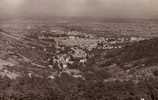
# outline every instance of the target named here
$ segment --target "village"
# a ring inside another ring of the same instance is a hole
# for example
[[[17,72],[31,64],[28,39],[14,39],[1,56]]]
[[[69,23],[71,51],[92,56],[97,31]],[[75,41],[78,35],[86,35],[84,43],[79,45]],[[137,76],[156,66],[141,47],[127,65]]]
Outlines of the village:
[[[144,40],[149,38],[137,36],[121,36],[123,35],[118,36],[114,36],[96,37],[95,35],[91,34],[84,33],[76,31],[67,31],[67,32],[59,30],[52,30],[48,31],[44,31],[40,32],[43,34],[39,35],[38,34],[38,39],[44,41],[53,41],[55,44],[55,52],[54,56],[50,58],[49,56],[48,60],[49,64],[48,67],[52,69],[57,71],[59,75],[64,72],[65,73],[72,74],[73,77],[78,78],[82,78],[80,69],[85,65],[90,55],[89,55],[91,51],[92,51],[95,49],[99,49],[107,51],[109,50],[116,49],[120,49],[128,44]],[[52,51],[48,50],[46,49],[48,48],[44,48],[44,52],[45,52],[48,54]],[[55,78],[52,75],[53,79]]]

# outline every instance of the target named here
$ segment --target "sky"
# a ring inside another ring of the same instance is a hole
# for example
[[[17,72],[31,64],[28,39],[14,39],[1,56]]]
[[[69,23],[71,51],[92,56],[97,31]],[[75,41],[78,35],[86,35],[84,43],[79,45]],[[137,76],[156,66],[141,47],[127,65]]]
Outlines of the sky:
[[[125,18],[158,18],[158,0],[0,0],[0,16],[85,16],[100,17]]]

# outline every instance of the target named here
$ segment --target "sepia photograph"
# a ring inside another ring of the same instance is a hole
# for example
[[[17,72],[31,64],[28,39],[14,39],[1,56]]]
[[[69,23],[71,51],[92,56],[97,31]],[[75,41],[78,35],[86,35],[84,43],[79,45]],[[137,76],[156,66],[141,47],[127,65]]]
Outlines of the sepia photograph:
[[[0,0],[0,100],[158,100],[158,0]]]

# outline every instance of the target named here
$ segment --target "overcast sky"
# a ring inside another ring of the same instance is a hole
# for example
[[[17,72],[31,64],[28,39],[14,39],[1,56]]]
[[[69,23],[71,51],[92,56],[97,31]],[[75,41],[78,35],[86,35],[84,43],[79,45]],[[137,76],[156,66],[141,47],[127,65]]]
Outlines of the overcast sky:
[[[47,16],[55,16],[53,15],[60,16],[90,16],[94,17],[96,16],[115,17],[121,17],[126,18],[126,17],[130,18],[149,17],[151,17],[158,18],[158,0],[0,0],[0,16],[11,15],[13,16],[16,15],[30,16],[35,15],[40,16],[38,15]]]

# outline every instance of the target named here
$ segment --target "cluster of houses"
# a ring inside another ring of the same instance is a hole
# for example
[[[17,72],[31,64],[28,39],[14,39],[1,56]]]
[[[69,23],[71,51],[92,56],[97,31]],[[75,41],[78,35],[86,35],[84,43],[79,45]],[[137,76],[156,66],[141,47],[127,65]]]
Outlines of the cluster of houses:
[[[70,31],[66,32],[59,30],[51,30],[51,32],[49,36],[42,35],[38,37],[40,38],[38,39],[47,40],[45,39],[50,40],[55,40],[56,42],[62,44],[60,45],[71,46],[77,46],[88,49],[89,51],[92,50],[92,49],[97,47],[97,44],[101,44],[102,46],[99,48],[106,49],[110,49],[108,50],[113,49],[122,48],[122,44],[128,43],[131,42],[136,42],[141,41],[147,38],[143,37],[137,36],[115,36],[99,37],[95,37],[94,35],[90,34],[83,33],[76,31]]]
[[[70,49],[72,52],[68,54],[67,54],[68,52],[63,53],[65,54],[58,54],[57,53],[56,58],[52,58],[55,60],[53,62],[58,64],[59,68],[60,69],[64,69],[68,68],[68,65],[73,64],[73,62],[71,58],[79,58],[78,61],[78,62],[85,63],[86,61],[87,54],[86,50],[89,51],[90,51],[94,48],[99,48],[107,50],[121,48],[124,46],[123,44],[131,42],[135,42],[140,41],[145,39],[145,38],[137,36],[117,36],[99,37],[95,37],[92,35],[88,35],[88,34],[75,31],[70,31],[66,33],[58,31],[59,30],[50,30],[55,34],[66,34],[65,36],[57,37],[51,34],[49,36],[45,35],[41,35],[40,34],[39,39],[44,40],[53,40],[55,41],[57,46],[56,47],[58,52],[60,52],[59,48],[60,49],[64,50],[66,46],[67,47],[70,48]]]
[[[136,36],[125,36],[127,37],[124,36],[120,37],[122,36],[119,37],[107,37],[98,42],[99,46],[99,48],[104,49],[110,49],[108,50],[113,49],[121,48],[125,45],[124,44],[128,43],[137,42],[147,39],[148,38]]]

